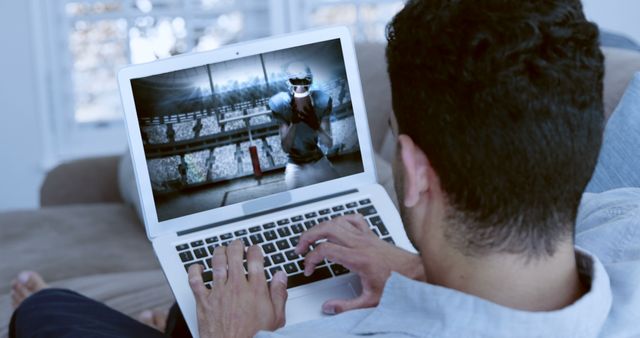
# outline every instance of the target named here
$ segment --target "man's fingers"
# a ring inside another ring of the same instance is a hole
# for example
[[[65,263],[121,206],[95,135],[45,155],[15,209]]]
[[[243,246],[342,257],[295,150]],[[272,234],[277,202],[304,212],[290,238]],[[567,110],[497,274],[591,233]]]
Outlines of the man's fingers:
[[[369,227],[367,222],[363,216],[359,214],[355,214],[351,215],[346,215],[327,222],[325,222],[305,232],[301,237],[299,243],[296,247],[296,253],[303,254],[308,250],[309,246],[319,240],[324,239],[340,244],[345,245],[352,239],[354,234],[358,234],[357,229],[363,231],[368,231]]]
[[[202,273],[203,267],[199,264],[192,264],[188,270],[188,274],[189,284],[195,297],[199,303],[201,299],[208,291],[205,286],[202,277]]]
[[[227,263],[226,246],[220,246],[215,248],[214,253],[212,260],[212,268],[214,287],[217,285],[224,285],[227,281]]]
[[[329,260],[349,267],[351,265],[349,259],[351,256],[349,249],[337,244],[329,242],[323,242],[305,256],[304,264],[305,268],[304,273],[307,276],[311,275],[315,269],[316,265],[324,260],[325,258]]]
[[[243,263],[244,248],[244,244],[238,240],[234,240],[227,248],[228,277],[230,281],[238,281],[242,279],[245,279]]]
[[[369,225],[366,219],[360,214],[352,214],[350,215],[346,215],[342,216],[342,218],[352,225],[358,229],[362,231],[369,231]]]
[[[286,316],[285,311],[286,303],[288,295],[287,290],[287,278],[286,274],[282,271],[278,271],[274,276],[271,282],[270,289],[271,299],[274,306],[274,310],[279,323],[280,328],[285,325],[285,320]]]
[[[262,252],[259,246],[254,246],[249,247],[247,254],[247,268],[249,277],[249,281],[253,283],[258,283],[266,285],[266,278],[264,272],[264,262]]]
[[[377,305],[377,301],[374,300],[373,297],[368,297],[363,294],[356,298],[346,300],[342,299],[338,299],[330,300],[324,303],[322,307],[323,313],[328,314],[338,314],[350,310],[366,308],[373,307]]]
[[[348,235],[345,230],[334,222],[326,222],[320,224],[305,232],[301,236],[298,244],[295,249],[296,253],[303,254],[307,252],[310,246],[319,240],[326,239],[332,242],[340,244],[344,244],[345,239]]]

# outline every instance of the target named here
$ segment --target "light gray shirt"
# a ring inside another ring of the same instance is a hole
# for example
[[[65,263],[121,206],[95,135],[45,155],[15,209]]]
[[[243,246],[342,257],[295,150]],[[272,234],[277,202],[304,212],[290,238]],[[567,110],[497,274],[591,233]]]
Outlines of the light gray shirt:
[[[360,336],[391,337],[634,337],[640,337],[640,188],[624,188],[596,194],[584,193],[576,224],[576,248],[580,273],[591,281],[590,290],[573,304],[560,310],[545,312],[530,312],[511,309],[462,292],[409,279],[394,273],[387,282],[380,303],[376,308],[357,310],[334,316],[288,326],[273,333],[261,332],[256,337],[351,337]]]

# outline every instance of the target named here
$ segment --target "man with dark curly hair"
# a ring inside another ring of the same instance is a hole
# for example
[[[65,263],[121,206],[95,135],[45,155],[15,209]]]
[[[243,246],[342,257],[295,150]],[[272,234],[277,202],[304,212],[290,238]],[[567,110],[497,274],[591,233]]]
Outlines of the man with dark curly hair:
[[[388,27],[387,57],[395,117],[390,121],[398,142],[394,173],[405,228],[419,254],[415,255],[377,239],[361,216],[345,216],[319,225],[303,234],[295,251],[305,255],[305,274],[325,259],[342,264],[360,276],[363,291],[356,299],[330,300],[322,306],[325,313],[339,315],[284,327],[287,276],[277,273],[268,289],[262,277],[262,256],[254,246],[247,251],[249,281],[241,276],[243,245],[239,242],[215,249],[213,291],[204,288],[198,263],[189,268],[190,281],[197,303],[200,337],[412,337],[640,337],[640,177],[638,163],[621,178],[617,171],[630,161],[607,154],[613,143],[620,152],[632,153],[640,149],[640,133],[611,120],[608,126],[601,160],[596,167],[603,131],[603,56],[599,48],[597,27],[586,20],[579,0],[534,1],[494,0],[410,0]],[[77,296],[42,291],[27,299],[14,316],[14,329],[25,336],[35,331],[34,323],[51,322],[58,304]],[[45,284],[37,275],[21,275],[16,287],[16,304]],[[131,322],[106,316],[114,313],[103,310],[105,321],[89,323],[113,332],[134,332]],[[629,99],[640,96],[640,75],[633,85]]]

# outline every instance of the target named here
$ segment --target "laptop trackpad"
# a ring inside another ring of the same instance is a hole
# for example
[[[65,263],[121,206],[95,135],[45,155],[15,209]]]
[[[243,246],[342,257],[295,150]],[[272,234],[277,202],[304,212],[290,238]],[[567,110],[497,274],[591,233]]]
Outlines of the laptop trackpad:
[[[313,292],[297,296],[290,297],[287,302],[286,311],[287,321],[287,325],[294,324],[299,322],[317,319],[328,315],[322,314],[322,306],[324,302],[330,299],[351,299],[357,296],[350,282],[346,282],[344,283],[313,291]]]

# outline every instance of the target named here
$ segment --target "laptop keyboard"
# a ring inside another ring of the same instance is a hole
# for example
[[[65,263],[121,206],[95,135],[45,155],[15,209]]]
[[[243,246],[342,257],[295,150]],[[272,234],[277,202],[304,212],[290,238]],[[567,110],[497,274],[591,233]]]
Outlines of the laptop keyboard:
[[[215,248],[221,245],[225,246],[237,239],[242,241],[246,247],[256,245],[261,246],[264,258],[265,276],[268,282],[278,270],[283,270],[288,276],[288,288],[294,287],[349,273],[348,269],[336,263],[332,263],[325,260],[318,264],[312,275],[308,277],[304,276],[304,257],[296,254],[294,250],[302,233],[325,221],[344,215],[359,213],[363,215],[367,221],[371,230],[379,237],[390,243],[395,244],[383,222],[369,198],[318,210],[254,226],[217,236],[213,236],[177,245],[176,249],[186,271],[192,264],[200,264],[204,267],[203,280],[207,287],[211,288],[212,282],[211,259]],[[247,263],[245,258],[243,265],[247,275]]]

